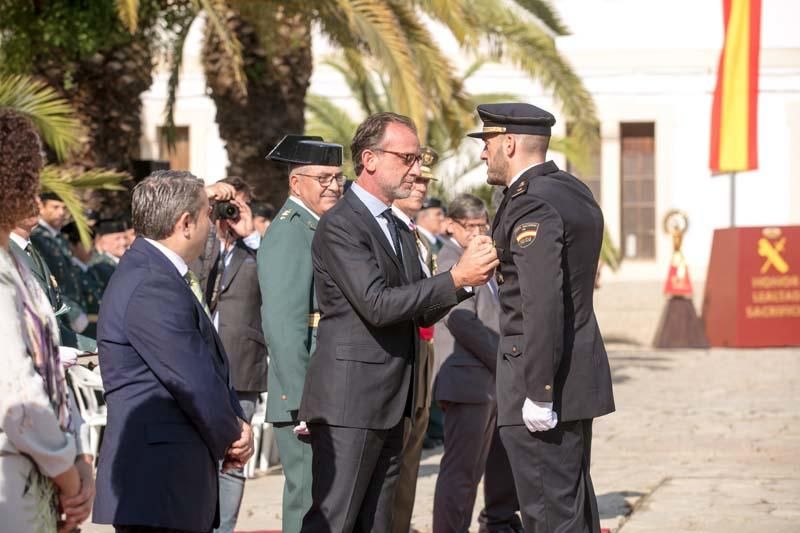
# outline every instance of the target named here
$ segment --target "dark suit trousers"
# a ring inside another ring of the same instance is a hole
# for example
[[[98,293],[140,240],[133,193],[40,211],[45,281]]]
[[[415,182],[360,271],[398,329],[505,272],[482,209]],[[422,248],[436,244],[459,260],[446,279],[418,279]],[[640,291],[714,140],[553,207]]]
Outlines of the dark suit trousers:
[[[487,459],[483,480],[484,498],[485,505],[479,516],[479,533],[492,533],[496,531],[506,531],[510,528],[514,531],[522,531],[521,521],[517,515],[519,507],[515,485],[510,463],[499,433],[499,428],[494,427],[491,446]]]
[[[313,459],[312,506],[304,518],[301,531],[305,533],[385,533],[390,531],[395,490],[400,468],[400,456],[403,444],[404,419],[389,430],[381,430],[341,427],[315,423],[309,424]]]
[[[521,508],[522,519],[526,533],[599,533],[600,527],[597,503],[589,471],[591,451],[592,419],[559,423],[554,429],[544,432],[529,432],[525,426],[505,426],[500,428],[500,434],[511,464]]]
[[[401,459],[400,471],[396,488],[391,533],[409,533],[415,498],[417,482],[422,451],[428,425],[430,409],[431,383],[430,379],[433,366],[433,344],[428,341],[420,341],[420,359],[426,361],[426,365],[418,374],[417,402],[415,406],[414,420],[405,419],[404,443]]]
[[[444,453],[442,457],[434,495],[433,524],[433,533],[466,533],[470,525],[479,482],[484,471],[496,421],[496,404],[487,402],[482,404],[447,403],[444,420]]]

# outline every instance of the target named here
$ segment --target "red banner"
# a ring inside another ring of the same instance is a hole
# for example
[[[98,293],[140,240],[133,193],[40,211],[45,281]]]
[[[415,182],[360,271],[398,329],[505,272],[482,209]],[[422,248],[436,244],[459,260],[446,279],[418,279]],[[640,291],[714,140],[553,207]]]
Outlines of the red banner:
[[[800,345],[800,226],[758,228],[754,227],[715,230],[704,297],[703,314],[708,339],[712,346],[755,347]]]

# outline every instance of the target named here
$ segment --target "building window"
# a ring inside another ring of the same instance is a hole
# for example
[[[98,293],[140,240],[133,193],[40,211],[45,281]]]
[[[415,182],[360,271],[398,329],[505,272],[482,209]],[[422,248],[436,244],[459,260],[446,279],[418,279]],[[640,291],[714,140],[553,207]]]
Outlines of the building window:
[[[583,169],[579,169],[573,162],[567,159],[566,164],[566,169],[568,173],[572,174],[582,180],[590,189],[597,203],[601,204],[601,170],[602,166],[601,153],[601,144],[600,131],[598,126],[597,134],[588,151],[588,159]],[[567,136],[571,136],[572,124],[568,123],[566,128],[567,132]]]
[[[621,240],[623,253],[626,258],[641,259],[655,259],[655,230],[656,226],[655,213],[655,123],[621,123]]]
[[[177,126],[175,129],[175,143],[174,150],[170,150],[167,141],[165,133],[166,127],[158,127],[159,151],[159,159],[170,161],[170,169],[179,170],[190,170],[190,156],[189,133],[189,127],[185,126]]]

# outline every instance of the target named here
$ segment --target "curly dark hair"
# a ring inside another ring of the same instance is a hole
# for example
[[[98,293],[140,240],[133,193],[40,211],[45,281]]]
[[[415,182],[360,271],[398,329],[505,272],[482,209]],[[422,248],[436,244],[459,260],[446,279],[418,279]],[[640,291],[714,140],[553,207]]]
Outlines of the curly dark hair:
[[[16,226],[18,222],[37,212],[35,199],[40,187],[39,175],[43,164],[40,141],[33,124],[27,117],[7,109],[0,109],[0,192],[0,228],[9,230]]]

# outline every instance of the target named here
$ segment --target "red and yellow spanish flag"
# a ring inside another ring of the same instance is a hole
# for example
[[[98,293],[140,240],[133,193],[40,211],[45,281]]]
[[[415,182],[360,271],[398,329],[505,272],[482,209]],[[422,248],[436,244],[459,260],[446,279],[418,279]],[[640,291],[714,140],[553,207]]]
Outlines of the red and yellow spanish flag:
[[[712,111],[710,169],[716,173],[743,171],[757,169],[757,115],[760,36],[761,0],[723,0],[724,24],[724,46],[720,57]]]

